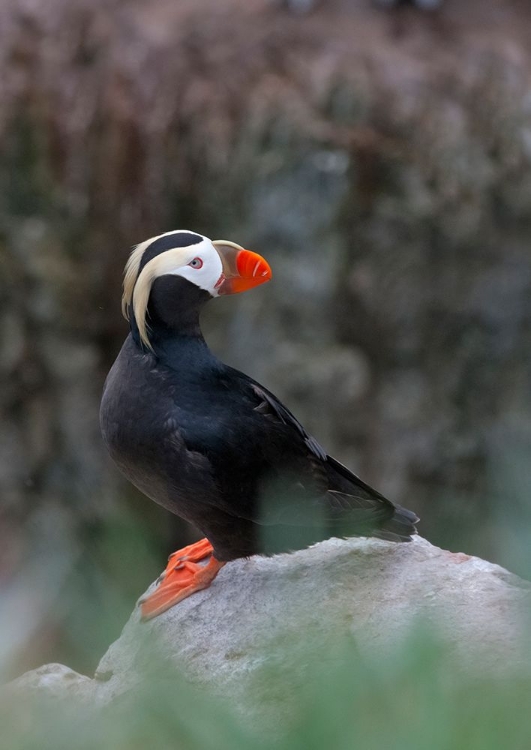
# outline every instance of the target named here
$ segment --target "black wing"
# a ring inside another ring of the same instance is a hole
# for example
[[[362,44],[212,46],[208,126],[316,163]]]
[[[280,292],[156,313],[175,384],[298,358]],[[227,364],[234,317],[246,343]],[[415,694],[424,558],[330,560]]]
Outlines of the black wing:
[[[304,479],[286,488],[283,506],[270,508],[255,521],[264,524],[308,524],[315,518],[317,523],[332,522],[343,526],[349,534],[369,534],[395,540],[406,540],[416,532],[414,525],[418,519],[415,514],[394,504],[363,481],[340,462],[328,455],[315,438],[310,435],[292,413],[267,389],[242,373],[237,373],[241,384],[256,401],[253,411],[257,412],[265,419],[281,424],[301,466],[303,476],[312,478],[313,487],[309,490]],[[312,508],[319,510],[314,515]],[[305,461],[305,467],[301,463],[301,459]]]

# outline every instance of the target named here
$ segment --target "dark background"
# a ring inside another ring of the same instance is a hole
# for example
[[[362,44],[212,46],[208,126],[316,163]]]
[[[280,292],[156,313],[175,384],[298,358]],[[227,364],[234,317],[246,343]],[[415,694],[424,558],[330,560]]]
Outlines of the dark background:
[[[529,536],[531,472],[531,8],[519,0],[448,0],[429,12],[410,4],[347,0],[286,4],[269,0],[43,0],[39,2],[0,2],[0,407],[0,511],[0,662],[8,675],[53,659],[89,672],[171,550],[194,538],[194,532],[142,497],[120,477],[106,455],[99,435],[98,410],[103,381],[128,329],[120,314],[121,274],[131,246],[153,235],[179,227],[234,241],[262,253],[273,266],[274,281],[266,287],[210,305],[202,326],[214,351],[276,392],[326,448],[385,494],[421,515],[420,533],[435,544],[480,555],[530,577]]]

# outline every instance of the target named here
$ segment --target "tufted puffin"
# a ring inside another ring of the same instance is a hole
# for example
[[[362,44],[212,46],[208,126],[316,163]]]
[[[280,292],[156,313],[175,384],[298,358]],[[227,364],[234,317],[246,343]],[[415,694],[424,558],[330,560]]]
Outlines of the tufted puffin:
[[[237,558],[295,549],[334,535],[373,536],[397,542],[410,541],[418,518],[414,513],[392,503],[332,457],[319,444],[284,405],[266,387],[220,361],[209,349],[200,330],[199,315],[206,302],[218,296],[246,291],[270,280],[272,270],[261,256],[230,241],[213,241],[192,231],[171,231],[142,242],[134,249],[126,265],[122,308],[131,330],[106,380],[100,414],[103,438],[116,465],[135,486],[160,505],[196,526],[206,538],[172,554],[154,592],[140,603],[143,619],[153,618],[196,591],[207,588],[223,565]]]

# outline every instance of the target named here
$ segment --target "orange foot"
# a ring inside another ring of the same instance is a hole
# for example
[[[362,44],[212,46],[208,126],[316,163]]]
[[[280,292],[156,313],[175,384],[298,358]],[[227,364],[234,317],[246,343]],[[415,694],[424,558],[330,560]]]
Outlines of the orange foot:
[[[205,538],[170,555],[166,569],[158,580],[158,585],[155,591],[144,599],[140,600],[142,620],[148,620],[160,614],[197,591],[207,588],[225,563],[220,562],[213,557],[213,548],[209,541]],[[206,564],[198,564],[206,558],[210,558]]]

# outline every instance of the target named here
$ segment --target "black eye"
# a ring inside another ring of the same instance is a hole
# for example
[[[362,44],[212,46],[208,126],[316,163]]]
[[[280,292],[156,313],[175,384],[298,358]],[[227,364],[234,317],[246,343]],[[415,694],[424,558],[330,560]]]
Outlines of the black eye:
[[[197,257],[191,261],[188,265],[195,269],[199,269],[203,266],[203,262],[201,258]]]

